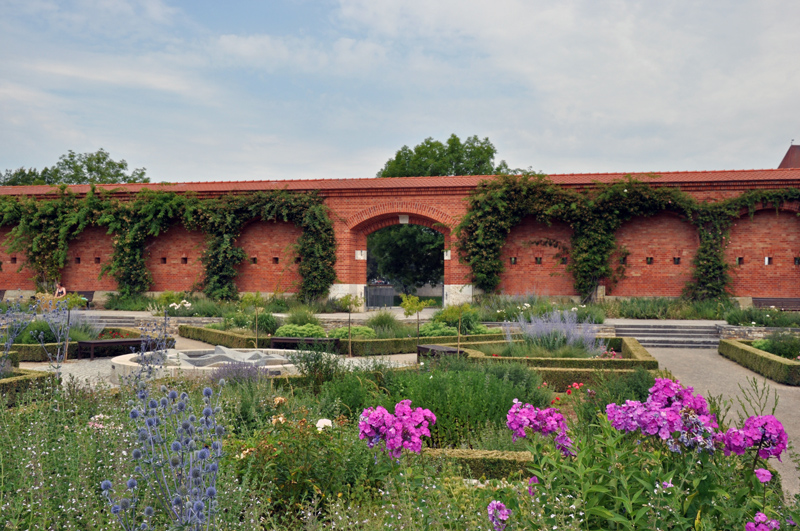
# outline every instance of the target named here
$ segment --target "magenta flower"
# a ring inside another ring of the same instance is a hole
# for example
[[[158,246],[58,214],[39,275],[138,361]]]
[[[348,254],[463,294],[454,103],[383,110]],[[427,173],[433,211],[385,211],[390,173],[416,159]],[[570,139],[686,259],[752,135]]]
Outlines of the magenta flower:
[[[536,408],[529,404],[523,404],[514,398],[514,403],[507,415],[507,426],[512,432],[512,438],[515,442],[519,438],[526,438],[526,428],[544,435],[555,434],[555,445],[566,456],[574,455],[572,441],[567,434],[568,428],[563,415],[553,408],[541,409]]]
[[[762,459],[767,459],[774,456],[780,461],[782,452],[787,448],[788,437],[781,423],[772,414],[764,416],[753,416],[747,419],[742,429],[731,428],[724,434],[720,435],[719,439],[723,442],[725,455],[735,454],[743,455],[748,448],[757,447],[758,456]]]
[[[506,522],[510,516],[511,513],[502,502],[494,500],[488,505],[487,510],[489,519],[493,526],[495,531],[503,531],[506,526]]]
[[[768,470],[763,468],[759,468],[754,471],[756,476],[761,483],[765,483],[769,482],[772,478],[772,474]]]
[[[392,458],[399,458],[403,448],[420,454],[422,445],[421,436],[431,437],[429,426],[435,424],[437,418],[430,410],[421,408],[411,409],[411,400],[403,400],[395,406],[394,416],[381,406],[366,408],[362,413],[359,424],[359,439],[367,439],[369,448],[374,447],[379,441],[384,440],[386,450]]]
[[[534,485],[538,484],[539,482],[538,477],[534,476],[529,479],[529,487],[528,489],[529,495],[534,496],[536,491],[536,487]]]
[[[745,531],[763,531],[778,530],[780,527],[779,521],[773,519],[769,519],[764,513],[758,512],[755,516],[753,522],[748,522],[745,527]]]

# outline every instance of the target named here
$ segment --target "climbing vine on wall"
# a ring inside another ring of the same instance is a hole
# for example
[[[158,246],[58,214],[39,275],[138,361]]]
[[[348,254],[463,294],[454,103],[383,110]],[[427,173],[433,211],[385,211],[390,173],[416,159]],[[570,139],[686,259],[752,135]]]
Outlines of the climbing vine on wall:
[[[612,265],[611,256],[622,251],[617,248],[616,233],[622,223],[634,217],[647,217],[666,211],[674,212],[694,225],[698,232],[700,244],[693,265],[692,280],[686,285],[686,295],[693,299],[712,299],[727,296],[730,284],[729,267],[724,258],[724,249],[732,223],[746,210],[752,215],[759,204],[769,204],[779,208],[784,202],[800,200],[800,189],[751,190],[735,198],[713,203],[701,203],[677,188],[652,186],[648,183],[629,179],[582,192],[555,185],[544,176],[503,176],[481,183],[469,199],[469,209],[458,228],[458,244],[464,261],[471,267],[476,286],[488,291],[496,290],[505,267],[500,257],[508,233],[527,215],[546,225],[558,220],[567,224],[573,229],[569,252],[568,270],[572,275],[576,291],[585,297],[590,296],[602,281],[614,279],[619,273],[619,268]]]
[[[25,252],[27,259],[26,266],[33,271],[38,287],[58,280],[65,264],[69,242],[76,237],[88,226],[105,226],[113,237],[114,255],[101,274],[111,274],[117,282],[119,292],[124,296],[147,291],[152,283],[152,277],[146,266],[145,243],[148,237],[155,237],[180,222],[189,230],[201,230],[207,235],[208,243],[202,259],[205,269],[203,288],[209,297],[227,299],[236,297],[236,267],[245,257],[244,250],[236,246],[243,225],[253,219],[292,222],[303,230],[297,244],[297,254],[300,260],[299,269],[302,279],[298,294],[305,299],[317,298],[327,293],[334,280],[335,240],[332,223],[321,198],[315,193],[296,194],[283,191],[261,192],[244,196],[227,196],[207,200],[166,191],[143,191],[127,200],[113,199],[105,192],[98,194],[93,187],[82,199],[62,187],[57,197],[50,199],[17,198],[5,197],[0,202],[2,225],[11,226],[10,250]]]

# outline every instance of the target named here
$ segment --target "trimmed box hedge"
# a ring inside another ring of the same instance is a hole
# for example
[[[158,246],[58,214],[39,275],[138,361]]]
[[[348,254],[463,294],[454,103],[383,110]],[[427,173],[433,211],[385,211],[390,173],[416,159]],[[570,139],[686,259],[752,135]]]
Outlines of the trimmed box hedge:
[[[15,368],[12,372],[12,376],[0,379],[0,391],[6,406],[12,406],[16,404],[17,398],[26,392],[31,388],[38,388],[42,389],[54,385],[56,376],[55,373]]]
[[[15,344],[11,347],[18,352],[20,361],[31,362],[39,362],[48,361],[47,352],[54,353],[57,351],[58,344],[45,344],[43,349],[41,344]],[[106,347],[102,346],[95,346],[95,358],[100,357],[112,357],[131,353],[129,346],[111,345]],[[130,334],[132,338],[137,338],[142,336],[140,330],[133,328],[127,328],[113,327],[104,329],[104,331],[113,332],[126,332]],[[78,351],[78,344],[74,341],[70,341],[68,346],[67,357],[68,360],[77,359]],[[167,340],[174,340],[172,337]],[[88,357],[88,353],[84,355]]]
[[[418,342],[417,337],[409,338],[385,339],[352,339],[352,352],[355,357],[382,355],[416,353],[417,344],[440,344],[444,342],[456,344],[456,337],[452,336],[442,337],[421,337]],[[179,325],[179,334],[183,337],[230,348],[254,348],[256,339],[254,335],[245,335],[187,325]],[[461,344],[483,342],[492,339],[497,339],[498,334],[480,334],[482,335],[461,336]],[[349,353],[347,340],[340,340],[337,353],[345,355]],[[259,337],[258,348],[265,348],[269,347],[270,336]]]
[[[719,354],[763,376],[779,383],[795,386],[800,386],[800,362],[784,358],[753,347],[748,342],[728,339],[722,339],[719,344],[718,350]]]
[[[531,453],[526,451],[499,451],[456,449],[438,449],[424,448],[422,455],[427,459],[453,461],[460,469],[463,477],[474,479],[502,479],[514,476],[527,477],[527,467],[532,463],[534,459]],[[519,445],[525,445],[521,441]]]

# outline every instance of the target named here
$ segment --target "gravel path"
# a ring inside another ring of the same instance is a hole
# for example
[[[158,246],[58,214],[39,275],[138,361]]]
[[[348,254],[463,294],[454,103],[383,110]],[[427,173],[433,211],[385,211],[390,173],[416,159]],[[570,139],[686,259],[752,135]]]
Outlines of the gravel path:
[[[736,420],[739,409],[735,397],[740,394],[739,386],[750,388],[747,379],[755,377],[760,382],[764,381],[763,377],[718,354],[716,349],[647,348],[649,352],[658,359],[661,369],[667,369],[685,385],[694,387],[694,391],[704,396],[721,395],[731,401],[732,407],[728,417],[729,422]],[[775,415],[782,423],[790,439],[800,451],[800,387],[789,386],[766,380],[769,387],[778,393],[779,401]],[[781,475],[785,493],[789,496],[800,493],[800,475],[790,460],[785,457],[782,463],[775,461],[771,463]]]

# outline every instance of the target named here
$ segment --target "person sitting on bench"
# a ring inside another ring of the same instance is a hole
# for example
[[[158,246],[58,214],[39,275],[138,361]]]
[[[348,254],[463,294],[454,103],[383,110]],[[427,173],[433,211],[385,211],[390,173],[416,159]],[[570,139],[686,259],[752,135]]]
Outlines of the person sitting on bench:
[[[55,298],[61,298],[65,297],[67,293],[66,288],[62,286],[60,282],[57,282],[56,289],[54,294]]]

